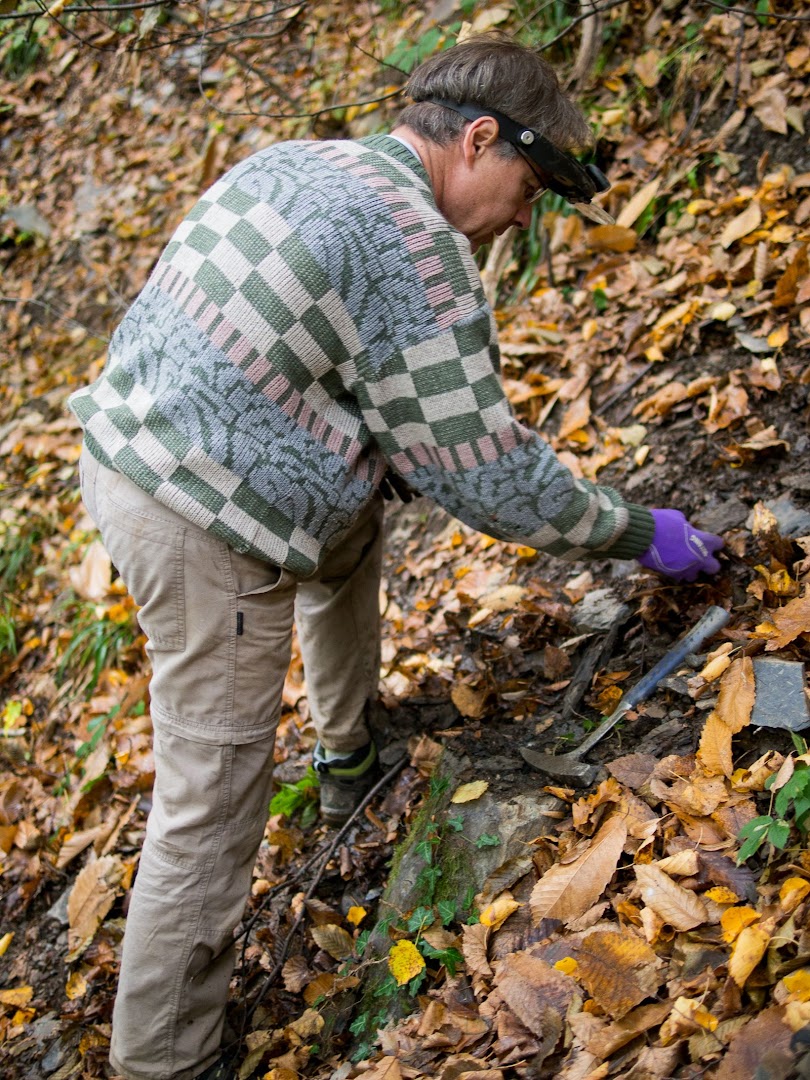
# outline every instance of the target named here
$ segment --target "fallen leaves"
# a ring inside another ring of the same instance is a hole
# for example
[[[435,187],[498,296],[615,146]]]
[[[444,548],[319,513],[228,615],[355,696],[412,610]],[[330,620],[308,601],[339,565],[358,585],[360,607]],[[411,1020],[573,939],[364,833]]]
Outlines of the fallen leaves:
[[[607,819],[579,857],[568,864],[556,864],[548,870],[533,889],[530,900],[532,918],[536,924],[549,917],[568,922],[579,918],[595,903],[614,874],[627,837],[627,827],[622,815],[617,812]]]
[[[388,955],[388,967],[398,985],[404,985],[424,970],[425,966],[424,959],[414,943],[408,940],[402,940],[392,945]]]

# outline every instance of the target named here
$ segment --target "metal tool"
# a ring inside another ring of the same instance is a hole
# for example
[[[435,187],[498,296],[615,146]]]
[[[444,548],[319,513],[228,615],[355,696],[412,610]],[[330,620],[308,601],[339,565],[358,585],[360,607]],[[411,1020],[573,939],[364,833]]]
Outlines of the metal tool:
[[[647,698],[656,688],[659,682],[678,668],[688,654],[698,651],[702,643],[725,626],[729,619],[729,614],[721,608],[712,605],[690,631],[680,638],[656,665],[648,672],[624,695],[615,711],[573,751],[560,755],[542,753],[526,748],[521,748],[520,752],[525,761],[534,768],[552,777],[567,779],[577,786],[588,786],[593,783],[598,771],[597,767],[580,760],[586,754],[612,730],[629,710]]]

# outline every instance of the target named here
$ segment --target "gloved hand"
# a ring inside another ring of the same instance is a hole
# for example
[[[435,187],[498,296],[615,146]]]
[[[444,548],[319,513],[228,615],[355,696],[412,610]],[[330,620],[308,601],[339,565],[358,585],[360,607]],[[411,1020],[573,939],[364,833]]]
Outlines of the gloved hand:
[[[410,487],[394,470],[388,469],[379,485],[380,491],[384,498],[388,501],[392,501],[398,496],[403,503],[410,503],[415,496],[415,492]]]
[[[637,560],[641,565],[677,580],[693,582],[699,572],[716,573],[720,568],[719,562],[712,556],[724,545],[720,536],[698,530],[690,523],[680,511],[672,509],[652,509],[655,527],[652,544]]]

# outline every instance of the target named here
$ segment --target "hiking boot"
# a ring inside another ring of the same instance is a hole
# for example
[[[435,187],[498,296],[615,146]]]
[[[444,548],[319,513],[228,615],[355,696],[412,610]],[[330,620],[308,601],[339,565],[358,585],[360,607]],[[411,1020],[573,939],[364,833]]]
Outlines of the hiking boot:
[[[197,1076],[194,1080],[238,1080],[238,1072],[235,1066],[235,1057],[231,1054],[224,1054],[220,1058],[211,1065],[202,1073]]]
[[[345,823],[379,778],[380,772],[376,746],[372,741],[348,755],[328,760],[323,747],[317,742],[313,755],[313,766],[319,777],[321,816],[327,824],[339,826]]]

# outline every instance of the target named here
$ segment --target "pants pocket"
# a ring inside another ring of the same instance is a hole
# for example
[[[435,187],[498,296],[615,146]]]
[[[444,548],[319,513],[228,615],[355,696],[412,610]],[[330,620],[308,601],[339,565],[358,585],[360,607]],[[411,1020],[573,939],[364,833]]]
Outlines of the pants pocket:
[[[185,529],[172,522],[148,517],[103,497],[98,500],[101,520],[98,522],[105,547],[139,609],[137,617],[151,649],[158,651],[178,651],[184,649],[186,640],[186,615],[184,553]]]

